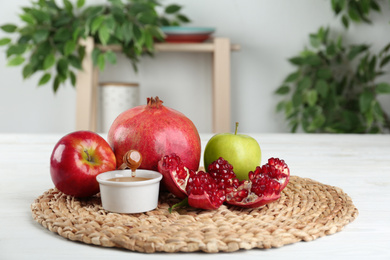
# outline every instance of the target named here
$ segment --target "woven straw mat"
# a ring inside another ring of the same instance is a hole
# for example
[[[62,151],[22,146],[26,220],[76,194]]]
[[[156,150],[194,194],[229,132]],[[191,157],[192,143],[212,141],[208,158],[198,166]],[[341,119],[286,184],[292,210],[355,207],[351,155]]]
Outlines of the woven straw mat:
[[[182,208],[169,213],[168,208],[179,201],[168,193],[161,195],[158,208],[150,212],[135,214],[119,214],[106,211],[102,208],[99,195],[86,199],[78,199],[66,195],[55,189],[50,189],[38,198],[31,206],[33,218],[44,227],[70,240],[106,247],[118,247],[134,251],[151,253],[156,252],[190,252],[201,251],[210,253],[221,252],[231,252],[244,249],[279,247],[300,241],[309,241],[341,231],[343,227],[354,220],[358,213],[350,197],[339,188],[327,185],[308,179],[292,176],[289,183],[283,191],[279,200],[259,208],[249,209],[222,205],[219,209],[211,211],[189,208]]]

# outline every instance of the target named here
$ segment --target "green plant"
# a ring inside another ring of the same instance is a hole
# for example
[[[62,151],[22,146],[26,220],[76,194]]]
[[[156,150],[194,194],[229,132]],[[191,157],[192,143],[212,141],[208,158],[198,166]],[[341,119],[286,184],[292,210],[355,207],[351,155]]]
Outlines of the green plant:
[[[22,74],[25,79],[37,72],[44,72],[37,85],[40,86],[52,81],[53,91],[57,91],[60,85],[70,79],[73,86],[76,82],[75,70],[82,69],[81,64],[85,54],[85,47],[80,44],[80,39],[92,36],[96,43],[102,45],[113,44],[121,45],[123,52],[130,60],[136,71],[140,55],[147,54],[152,55],[154,51],[153,47],[155,41],[163,41],[164,36],[159,27],[169,25],[177,25],[183,22],[189,22],[188,18],[179,12],[182,6],[172,4],[165,7],[161,6],[157,0],[110,0],[105,4],[85,6],[85,0],[78,0],[74,5],[68,0],[63,0],[63,6],[58,5],[55,0],[39,0],[32,3],[31,7],[23,7],[22,12],[19,16],[24,24],[19,27],[13,24],[6,24],[1,26],[3,32],[17,34],[14,41],[7,37],[0,39],[0,45],[7,46],[6,54],[9,66],[24,65]],[[96,46],[92,53],[94,64],[103,70],[107,61],[115,65],[117,57],[113,51],[103,52]],[[162,15],[157,12],[158,8],[162,9]]]
[[[333,11],[336,15],[341,17],[341,21],[345,28],[348,28],[351,22],[364,22],[369,24],[373,23],[372,22],[369,17],[372,11],[381,12],[381,7],[376,0],[358,0],[360,1],[352,0],[331,0],[331,7]]]
[[[370,52],[370,46],[365,44],[358,44],[344,45],[341,36],[331,37],[330,29],[321,27],[317,32],[309,35],[311,46],[304,49],[299,55],[289,59],[290,63],[297,67],[296,71],[288,75],[281,86],[277,89],[275,93],[286,97],[277,104],[277,111],[284,113],[292,132],[296,132],[299,126],[306,132],[313,133],[323,132],[336,133],[373,133],[390,131],[390,118],[383,109],[378,99],[379,95],[390,93],[390,84],[386,82],[380,82],[380,76],[386,73],[385,69],[390,60],[389,50],[390,44],[386,45],[377,55]],[[339,14],[350,6],[346,4],[360,1],[338,1],[332,1],[333,7],[335,2],[343,4],[341,10],[336,8]],[[344,12],[342,20],[345,27],[351,17],[347,17]],[[365,23],[370,20],[361,18]],[[367,15],[367,11],[361,14]]]

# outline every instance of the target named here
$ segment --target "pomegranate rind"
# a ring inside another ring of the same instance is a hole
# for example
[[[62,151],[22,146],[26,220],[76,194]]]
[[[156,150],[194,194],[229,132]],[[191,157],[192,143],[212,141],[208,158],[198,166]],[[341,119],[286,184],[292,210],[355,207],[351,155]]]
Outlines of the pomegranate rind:
[[[204,193],[200,195],[190,194],[188,197],[188,203],[191,207],[203,209],[208,210],[214,210],[219,208],[223,203],[219,204],[214,204],[212,203],[209,195],[205,192]]]
[[[175,177],[177,176],[177,172],[176,170],[172,170],[172,165],[167,165],[167,157],[163,157],[158,163],[158,170],[163,176],[162,181],[161,181],[163,186],[170,192],[177,197],[181,199],[183,199],[187,197],[188,196],[186,190],[187,181],[189,176],[189,169],[183,166],[181,166],[176,165],[176,168],[181,167],[181,170],[187,172],[187,176],[182,181]]]
[[[249,202],[239,202],[234,200],[234,198],[230,199],[228,199],[229,195],[227,195],[226,203],[233,206],[238,206],[244,208],[256,208],[261,207],[265,205],[276,201],[280,198],[280,194],[274,194],[273,196],[259,197],[256,195],[253,196],[257,197],[253,200]]]
[[[280,197],[280,194],[278,197],[274,198],[270,199],[272,198],[264,199],[260,199],[254,202],[250,203],[243,203],[231,201],[226,201],[227,204],[234,206],[238,206],[244,208],[256,208],[261,207],[267,204],[277,201]]]

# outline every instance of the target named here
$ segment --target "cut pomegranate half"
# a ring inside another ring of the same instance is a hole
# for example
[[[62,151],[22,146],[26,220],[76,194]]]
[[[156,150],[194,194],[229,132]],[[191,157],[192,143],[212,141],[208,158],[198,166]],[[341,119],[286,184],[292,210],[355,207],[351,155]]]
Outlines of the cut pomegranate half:
[[[284,161],[277,158],[269,158],[268,163],[260,167],[259,165],[254,171],[248,172],[249,180],[242,181],[237,188],[228,190],[226,192],[226,203],[233,205],[248,208],[252,208],[259,207],[274,201],[280,198],[280,193],[286,186],[289,180],[290,173],[288,168]]]
[[[225,192],[223,189],[219,189],[218,185],[214,179],[208,173],[201,171],[196,172],[191,170],[188,180],[187,188],[188,200],[188,204],[193,207],[211,210],[219,208],[225,200]]]
[[[163,176],[162,183],[168,191],[169,191],[177,197],[183,199],[187,197],[186,187],[189,176],[189,170],[183,164],[179,156],[175,154],[170,154],[172,155],[167,155],[162,158],[158,163],[158,170]]]

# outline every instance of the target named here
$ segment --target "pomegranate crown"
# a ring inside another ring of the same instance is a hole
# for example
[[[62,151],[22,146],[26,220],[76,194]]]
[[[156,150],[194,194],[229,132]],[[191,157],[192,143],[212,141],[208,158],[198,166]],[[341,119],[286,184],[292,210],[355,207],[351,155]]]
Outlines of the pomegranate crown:
[[[147,98],[147,103],[148,107],[153,108],[158,108],[162,106],[163,101],[158,98],[160,97],[156,96],[155,98],[151,97],[152,98]]]

